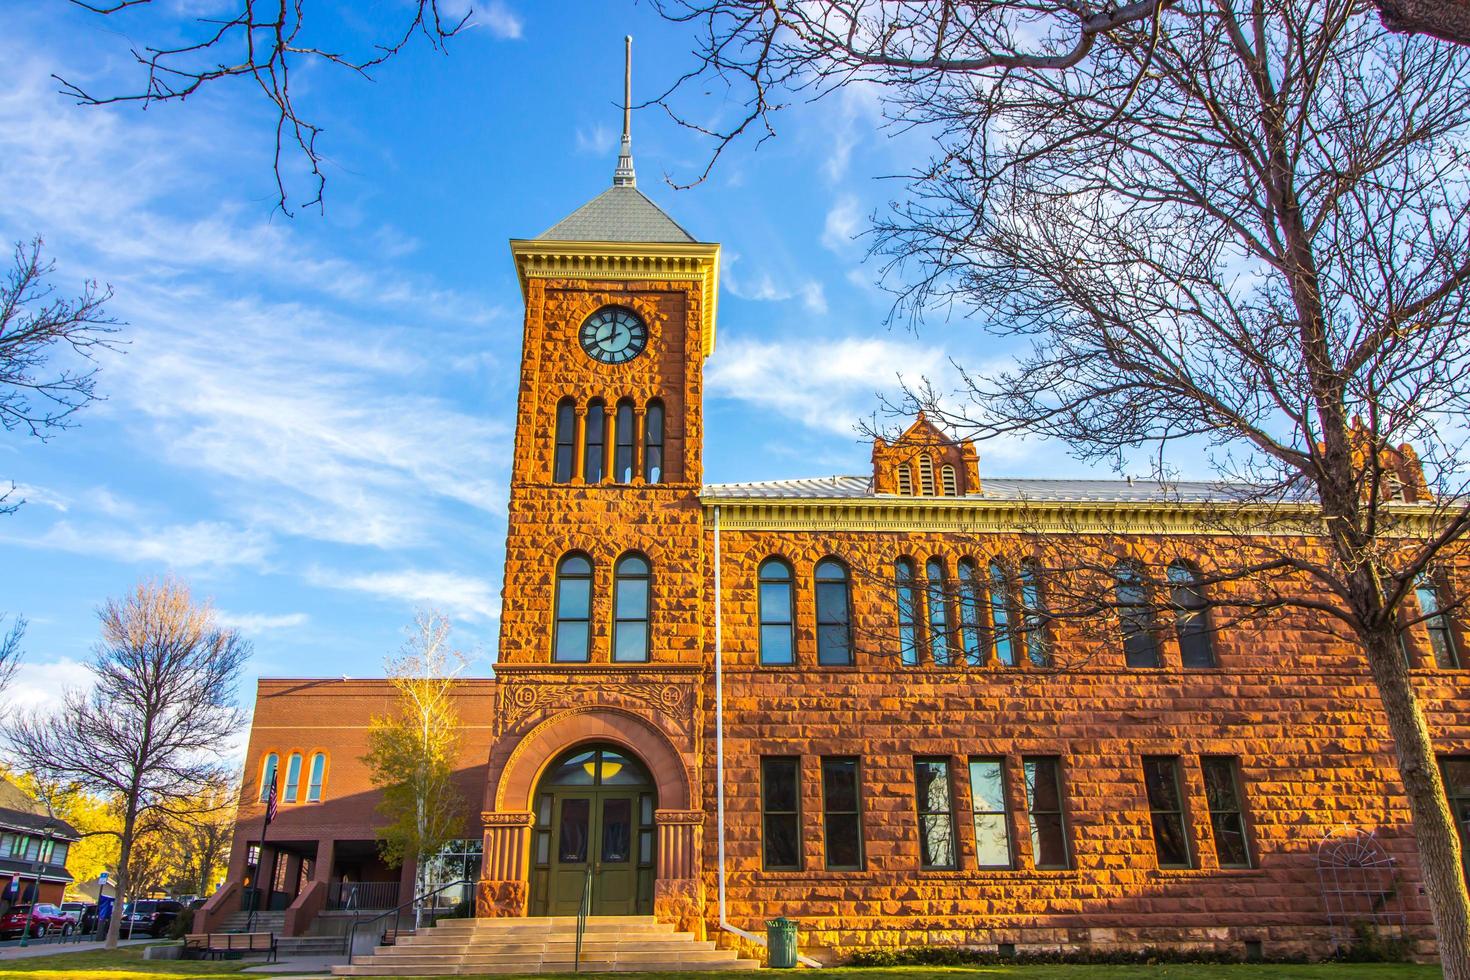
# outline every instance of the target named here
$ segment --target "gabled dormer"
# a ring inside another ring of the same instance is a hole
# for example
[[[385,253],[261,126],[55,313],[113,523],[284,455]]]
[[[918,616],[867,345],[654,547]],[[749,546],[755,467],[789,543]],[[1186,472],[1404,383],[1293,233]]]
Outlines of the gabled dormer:
[[[880,437],[874,440],[872,455],[874,492],[907,496],[963,496],[981,493],[977,453],[971,439],[956,440],[930,421],[920,412],[913,424],[900,436],[891,443]]]

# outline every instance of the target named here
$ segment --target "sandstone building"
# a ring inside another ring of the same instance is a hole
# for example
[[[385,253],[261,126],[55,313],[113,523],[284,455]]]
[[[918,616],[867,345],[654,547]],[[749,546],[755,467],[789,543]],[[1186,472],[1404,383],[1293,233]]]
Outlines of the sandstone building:
[[[1220,499],[1213,485],[1151,486],[1124,481],[1003,479],[986,472],[975,449],[919,417],[900,440],[874,443],[870,470],[854,476],[725,485],[703,484],[703,366],[715,354],[720,246],[695,239],[637,189],[626,143],[613,186],[537,237],[510,243],[526,304],[496,676],[461,684],[463,837],[445,852],[442,873],[475,879],[477,916],[575,914],[590,874],[593,913],[649,913],[711,937],[758,931],[776,914],[798,920],[808,952],[952,941],[999,949],[1197,946],[1269,954],[1328,952],[1350,909],[1325,844],[1348,838],[1376,859],[1366,902],[1421,941],[1431,934],[1408,820],[1375,691],[1360,654],[1291,613],[1243,629],[1213,628],[1201,576],[1217,545],[1195,520]],[[216,923],[251,900],[284,913],[288,934],[346,907],[387,907],[409,898],[414,868],[385,868],[375,850],[375,796],[362,763],[368,717],[391,710],[385,681],[273,679],[260,682],[229,880],[205,912]],[[1175,613],[1154,620],[1124,615],[1099,634],[1047,619],[1046,583],[1031,564],[1021,513],[1118,559],[1141,558],[1170,567]],[[1406,645],[1459,814],[1470,817],[1470,720],[1458,627],[1442,616],[1410,629]],[[265,788],[280,778],[279,815],[260,844]]]

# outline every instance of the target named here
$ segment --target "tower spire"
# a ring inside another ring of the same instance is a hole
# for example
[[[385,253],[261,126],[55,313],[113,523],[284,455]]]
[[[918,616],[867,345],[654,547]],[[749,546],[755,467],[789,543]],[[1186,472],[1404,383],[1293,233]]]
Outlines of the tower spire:
[[[632,159],[630,126],[631,112],[631,48],[632,38],[629,34],[625,39],[625,62],[623,128],[619,158],[613,179],[613,186],[636,187],[636,176]]]

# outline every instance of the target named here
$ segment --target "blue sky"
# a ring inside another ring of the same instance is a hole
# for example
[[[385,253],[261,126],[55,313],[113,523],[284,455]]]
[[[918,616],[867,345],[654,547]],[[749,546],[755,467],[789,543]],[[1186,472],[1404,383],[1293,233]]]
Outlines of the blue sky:
[[[496,0],[444,57],[418,44],[367,82],[319,66],[297,76],[299,109],[326,126],[327,212],[275,213],[268,113],[245,85],[215,88],[183,105],[79,109],[57,94],[52,72],[98,85],[132,78],[127,20],[97,18],[55,1],[0,13],[0,226],[7,243],[44,234],[60,290],[71,292],[88,276],[112,284],[126,348],[103,359],[98,389],[107,397],[49,442],[0,433],[0,479],[16,481],[28,503],[0,524],[0,610],[29,616],[28,661],[11,698],[22,705],[46,703],[61,685],[85,680],[80,666],[96,636],[95,607],[141,578],[177,572],[255,642],[244,699],[257,675],[376,676],[419,604],[441,607],[487,673],[495,647],[521,308],[506,240],[535,235],[608,186],[615,161],[623,34],[635,35],[635,102],[690,67],[690,38],[642,3]],[[724,243],[718,350],[707,364],[706,479],[711,482],[864,472],[869,453],[853,429],[899,373],[944,375],[951,354],[973,367],[1003,356],[974,323],[935,323],[916,335],[883,326],[889,302],[853,236],[899,187],[878,179],[923,159],[922,137],[888,138],[871,94],[853,91],[782,115],[776,140],[732,148],[703,186],[677,192],[663,182],[701,169],[710,145],[652,109],[634,115],[634,147],[641,188],[700,239]],[[982,475],[1079,475],[1060,452],[1021,442],[981,447]],[[382,31],[370,19],[402,16],[399,1],[351,4],[342,44]],[[714,121],[735,109],[716,91],[688,103]]]

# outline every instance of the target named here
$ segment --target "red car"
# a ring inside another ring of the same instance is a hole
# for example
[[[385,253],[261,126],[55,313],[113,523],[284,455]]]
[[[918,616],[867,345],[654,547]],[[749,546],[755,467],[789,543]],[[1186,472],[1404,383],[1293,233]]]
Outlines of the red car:
[[[39,937],[51,934],[69,935],[75,930],[76,924],[71,917],[53,904],[36,904],[33,915],[29,904],[15,905],[0,920],[0,940],[18,937],[26,930],[29,918],[31,937]]]

